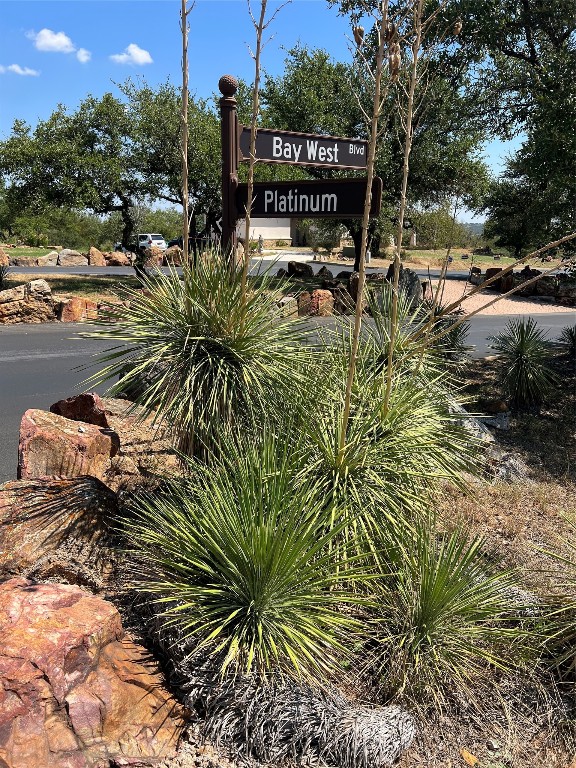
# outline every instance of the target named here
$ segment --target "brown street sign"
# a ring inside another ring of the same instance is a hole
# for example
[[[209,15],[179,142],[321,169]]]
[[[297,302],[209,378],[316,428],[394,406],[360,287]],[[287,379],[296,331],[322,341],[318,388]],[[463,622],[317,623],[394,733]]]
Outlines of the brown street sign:
[[[279,163],[349,169],[365,169],[367,165],[368,142],[363,140],[291,132],[259,128],[257,132],[255,155],[258,161],[269,163]],[[250,154],[250,128],[245,126],[241,130],[239,142],[242,161],[248,162]]]
[[[337,180],[316,180],[273,182],[258,182],[254,184],[254,194],[250,216],[266,218],[281,218],[285,217],[298,218],[361,218],[363,214],[367,179],[339,179]],[[380,211],[382,191],[382,179],[375,177],[372,184],[371,217],[377,216]],[[236,193],[236,209],[239,219],[245,215],[247,204],[247,184],[239,184]]]

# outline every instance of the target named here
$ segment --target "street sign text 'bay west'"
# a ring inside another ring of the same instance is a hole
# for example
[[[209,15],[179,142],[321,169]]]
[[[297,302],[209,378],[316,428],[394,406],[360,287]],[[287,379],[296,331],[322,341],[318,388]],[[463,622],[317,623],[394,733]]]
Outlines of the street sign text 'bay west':
[[[251,216],[265,218],[287,217],[302,218],[320,217],[325,218],[354,218],[363,216],[367,179],[360,179],[341,179],[271,182],[258,182],[254,184],[254,192],[251,210]],[[375,178],[372,185],[371,208],[370,215],[375,216],[380,212],[382,189],[382,182],[380,178]],[[236,207],[239,218],[244,215],[248,204],[247,195],[247,184],[239,184],[236,193]]]
[[[361,140],[300,133],[259,128],[256,135],[256,143],[255,156],[257,160],[269,163],[282,163],[336,168],[365,169],[367,165],[367,141]],[[240,134],[240,149],[243,161],[249,161],[251,128],[244,126]]]

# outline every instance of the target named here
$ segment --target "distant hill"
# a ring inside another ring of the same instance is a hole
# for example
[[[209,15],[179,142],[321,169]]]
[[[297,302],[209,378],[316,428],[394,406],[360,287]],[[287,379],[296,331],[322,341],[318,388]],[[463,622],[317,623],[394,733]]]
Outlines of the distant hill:
[[[473,223],[464,223],[461,225],[467,229],[475,235],[479,236],[483,235],[484,223],[480,222],[475,222]]]

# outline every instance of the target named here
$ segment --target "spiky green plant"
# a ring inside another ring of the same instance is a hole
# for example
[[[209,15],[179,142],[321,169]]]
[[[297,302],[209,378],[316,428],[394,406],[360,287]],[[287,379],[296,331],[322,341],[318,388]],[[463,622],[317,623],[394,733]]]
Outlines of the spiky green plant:
[[[570,358],[576,362],[576,324],[571,326],[567,326],[562,329],[559,339],[560,343]]]
[[[550,365],[550,359],[552,346],[533,318],[510,320],[502,332],[490,338],[492,348],[499,353],[501,364],[501,381],[505,396],[514,408],[525,409],[540,406],[553,389],[558,380]]]
[[[448,698],[466,700],[477,683],[488,676],[489,669],[512,670],[519,657],[525,635],[521,622],[521,607],[514,591],[516,581],[513,573],[492,570],[483,554],[481,539],[469,540],[464,533],[458,531],[442,537],[435,536],[429,527],[417,524],[414,529],[382,538],[382,546],[387,567],[380,580],[372,584],[378,608],[371,626],[375,650],[373,667],[379,675],[386,699],[405,696],[424,705],[431,702],[440,707]]]
[[[125,303],[114,309],[106,325],[87,335],[118,343],[98,360],[109,364],[90,379],[91,383],[109,381],[118,376],[123,377],[109,388],[112,395],[132,389],[136,402],[172,426],[180,449],[188,455],[207,455],[220,429],[280,406],[286,393],[299,386],[298,361],[308,352],[302,344],[304,332],[298,322],[281,322],[277,304],[279,289],[271,289],[269,274],[263,274],[251,288],[242,304],[242,269],[232,269],[218,253],[205,253],[194,268],[185,268],[182,280],[173,269],[166,276],[160,273],[142,279],[142,289],[123,286],[119,292]]]
[[[195,464],[193,480],[172,482],[162,494],[140,497],[125,528],[143,569],[138,586],[177,629],[179,638],[194,640],[195,653],[202,648],[224,672],[230,665],[241,674],[285,671],[294,675],[331,671],[343,658],[359,623],[341,607],[347,603],[359,604],[361,598],[347,590],[329,544],[339,536],[345,521],[331,524],[316,484],[295,472],[292,451],[270,436],[259,443],[247,439],[238,444],[228,436],[221,441],[219,456],[209,467]],[[351,574],[357,582],[364,577],[358,569]]]
[[[7,284],[7,280],[10,269],[8,265],[0,265],[0,291],[4,290],[8,287]]]

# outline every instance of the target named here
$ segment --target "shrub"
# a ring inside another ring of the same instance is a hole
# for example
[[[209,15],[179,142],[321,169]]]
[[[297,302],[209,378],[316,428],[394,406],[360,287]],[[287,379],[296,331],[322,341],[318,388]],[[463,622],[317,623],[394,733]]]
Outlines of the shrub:
[[[499,334],[489,338],[493,342],[490,346],[499,353],[501,362],[501,381],[505,396],[514,408],[523,409],[540,406],[556,384],[557,378],[549,364],[552,346],[543,332],[532,318],[509,321],[505,329]]]
[[[295,474],[290,451],[270,437],[258,444],[250,438],[238,444],[226,437],[219,460],[215,460],[210,468],[193,464],[194,475],[190,481],[171,482],[161,494],[140,497],[126,528],[138,559],[143,563],[143,576],[137,586],[161,607],[166,621],[176,627],[179,640],[191,639],[195,652],[203,649],[224,672],[230,665],[241,674],[285,671],[293,675],[331,671],[342,659],[359,624],[342,606],[347,603],[357,604],[361,599],[345,589],[330,544],[340,534],[342,523],[331,526],[316,484]],[[362,573],[355,572],[354,579],[362,579]]]
[[[8,287],[7,282],[7,278],[10,270],[9,266],[5,265],[0,265],[0,291],[4,290]]]
[[[372,669],[378,674],[385,698],[404,696],[423,706],[431,702],[441,707],[447,699],[474,702],[474,688],[478,690],[487,685],[491,669],[513,670],[527,645],[521,641],[526,636],[521,623],[521,607],[514,595],[515,581],[513,572],[493,572],[483,554],[481,539],[469,540],[461,531],[438,537],[426,525],[418,525],[411,531],[406,529],[381,542],[386,555],[386,570],[374,585],[377,608],[371,626],[375,651]]]
[[[132,387],[138,403],[172,426],[180,448],[187,455],[203,455],[209,451],[222,427],[242,423],[281,406],[284,395],[299,385],[298,361],[309,352],[302,346],[303,330],[299,322],[279,323],[278,287],[271,288],[269,273],[264,273],[250,287],[245,306],[242,300],[241,268],[234,269],[216,254],[206,253],[193,269],[185,269],[181,280],[175,271],[142,278],[142,289],[122,287],[119,295],[128,302],[115,308],[106,325],[86,335],[119,342],[99,359],[110,363],[91,378],[91,382],[108,381],[121,374],[123,378],[109,388],[112,395]]]
[[[570,358],[576,360],[576,325],[568,326],[562,329],[559,339],[560,343]]]

